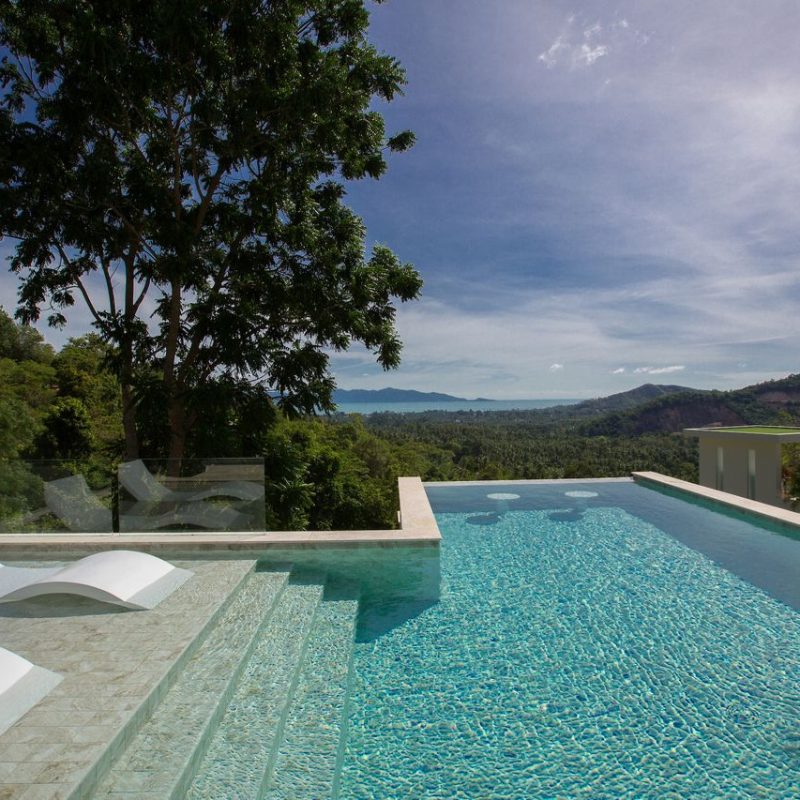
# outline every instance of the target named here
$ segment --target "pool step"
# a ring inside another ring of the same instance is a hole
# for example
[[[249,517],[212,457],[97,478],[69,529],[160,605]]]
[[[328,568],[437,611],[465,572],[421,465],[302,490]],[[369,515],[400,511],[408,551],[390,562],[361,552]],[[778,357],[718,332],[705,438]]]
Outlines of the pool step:
[[[261,633],[203,758],[196,763],[196,775],[185,796],[190,800],[220,800],[224,798],[259,798],[277,751],[309,637],[322,596],[325,576],[317,572],[297,577],[293,575],[273,613]]]
[[[161,702],[90,796],[96,800],[141,800],[159,797],[163,799],[182,797],[193,774],[196,761],[203,754],[236,686],[236,682],[248,662],[250,654],[259,641],[258,633],[270,617],[287,585],[288,571],[253,573],[242,586],[217,623],[182,670]]]
[[[272,768],[266,776],[264,793],[258,797],[267,800],[320,800],[331,799],[343,736],[359,596],[357,588],[352,585],[328,585],[317,613],[308,646],[288,712],[283,738],[278,747]]]

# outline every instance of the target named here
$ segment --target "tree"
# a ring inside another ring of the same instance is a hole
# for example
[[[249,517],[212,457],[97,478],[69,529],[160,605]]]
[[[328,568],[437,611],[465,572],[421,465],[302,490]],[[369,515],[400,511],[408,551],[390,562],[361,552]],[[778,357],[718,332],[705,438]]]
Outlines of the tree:
[[[0,306],[0,358],[7,358],[16,362],[29,361],[46,364],[50,363],[53,358],[53,350],[44,340],[41,334],[36,329],[29,326],[19,325]]]
[[[122,453],[122,420],[119,383],[109,367],[114,355],[113,351],[96,333],[70,339],[55,356],[52,363],[55,370],[59,397],[63,399],[74,399],[79,401],[88,413],[91,443],[94,454],[113,459]]]
[[[75,460],[86,459],[91,455],[93,444],[91,434],[91,420],[85,405],[77,398],[69,397],[57,400],[50,412],[43,422],[43,429],[37,438],[36,445],[37,456],[49,459]]]
[[[401,346],[394,326],[395,302],[417,298],[422,284],[418,273],[382,245],[366,254],[363,222],[344,204],[347,180],[379,176],[386,170],[385,152],[406,150],[414,141],[409,131],[387,138],[382,117],[371,105],[374,99],[391,100],[403,86],[404,73],[395,59],[379,53],[366,39],[368,16],[363,0],[92,0],[88,2],[13,0],[0,5],[0,47],[7,51],[0,65],[0,233],[18,240],[11,267],[21,278],[19,318],[30,323],[50,304],[49,324],[62,325],[77,298],[86,303],[97,331],[114,349],[121,388],[126,454],[138,455],[137,405],[159,383],[166,410],[170,458],[179,459],[202,410],[203,389],[212,381],[256,380],[281,391],[287,411],[333,409],[329,353],[361,341],[386,369],[398,365]]]

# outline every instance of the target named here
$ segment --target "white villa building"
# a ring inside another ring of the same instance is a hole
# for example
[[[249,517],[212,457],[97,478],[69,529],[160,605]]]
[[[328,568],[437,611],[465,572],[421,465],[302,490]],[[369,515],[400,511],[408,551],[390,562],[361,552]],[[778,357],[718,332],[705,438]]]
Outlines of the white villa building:
[[[710,427],[685,429],[684,434],[699,438],[699,481],[701,485],[777,506],[783,506],[781,462],[781,448],[783,444],[800,443],[800,428],[760,426],[743,426],[739,427]]]

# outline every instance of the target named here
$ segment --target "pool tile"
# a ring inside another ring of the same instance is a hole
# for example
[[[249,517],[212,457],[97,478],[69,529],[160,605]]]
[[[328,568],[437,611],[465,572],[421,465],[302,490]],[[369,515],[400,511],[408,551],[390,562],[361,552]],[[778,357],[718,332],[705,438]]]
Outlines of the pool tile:
[[[145,612],[120,611],[82,598],[55,597],[5,606],[0,621],[0,642],[29,660],[63,675],[65,680],[0,738],[0,771],[0,797],[63,798],[97,777],[99,768],[109,768],[108,746],[122,747],[131,735],[124,726],[141,724],[144,712],[174,678],[175,665],[213,617],[217,615],[253,568],[253,561],[195,562],[178,564],[196,572],[193,578],[155,609]]]

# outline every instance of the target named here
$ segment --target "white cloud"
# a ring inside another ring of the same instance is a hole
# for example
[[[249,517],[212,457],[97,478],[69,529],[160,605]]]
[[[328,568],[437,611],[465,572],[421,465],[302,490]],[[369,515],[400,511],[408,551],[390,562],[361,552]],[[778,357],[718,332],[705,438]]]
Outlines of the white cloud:
[[[580,50],[573,54],[574,62],[590,66],[600,58],[608,54],[609,50],[607,46],[601,45],[593,47],[585,43],[580,46]]]
[[[634,373],[655,375],[666,374],[685,370],[685,365],[670,365],[672,366],[658,367],[647,366],[641,367],[634,368]]]
[[[550,365],[549,369],[551,372],[555,372],[560,371],[564,369],[564,365],[559,363],[554,363]]]
[[[538,58],[549,70],[561,65],[574,69],[580,67],[590,67],[613,50],[623,49],[632,42],[641,46],[649,40],[648,36],[633,28],[626,18],[604,23],[598,20],[591,23],[586,22],[581,25],[579,21],[573,13],[565,21],[559,34],[548,48],[539,54]]]
[[[629,286],[558,289],[545,292],[511,286],[494,288],[488,295],[485,284],[473,287],[466,282],[445,301],[427,297],[420,302],[399,307],[397,322],[404,348],[401,372],[388,375],[378,372],[358,385],[368,389],[388,385],[489,397],[600,396],[655,378],[681,372],[692,375],[688,384],[700,388],[732,388],[786,374],[795,369],[792,343],[799,334],[796,305],[783,280],[766,278],[741,290],[742,281],[734,281],[733,294],[740,290],[738,305],[731,307],[731,296],[724,290],[724,275],[717,280],[689,275],[682,281],[660,279]],[[759,363],[760,372],[745,375],[737,364]],[[465,309],[457,305],[460,296],[483,300]],[[640,367],[619,367],[619,354]],[[763,314],[764,307],[772,309],[768,319]],[[559,362],[553,361],[551,353],[559,353]],[[374,359],[363,351],[364,362]],[[342,377],[339,385],[350,386]]]
[[[563,42],[561,37],[559,36],[547,50],[543,52],[538,56],[538,60],[542,61],[548,68],[554,68],[558,63],[561,52],[570,50],[570,47]]]

